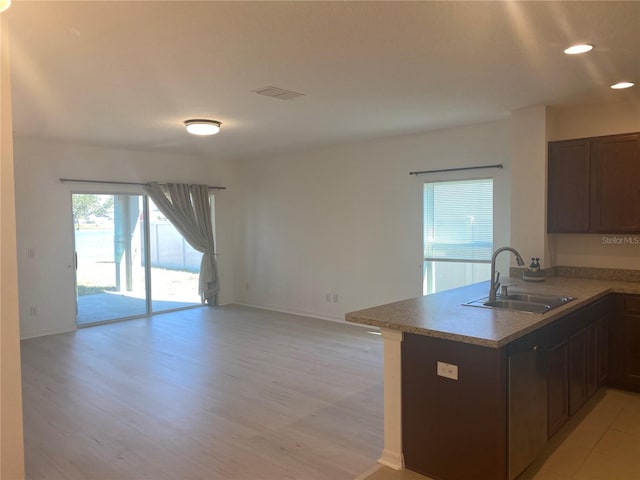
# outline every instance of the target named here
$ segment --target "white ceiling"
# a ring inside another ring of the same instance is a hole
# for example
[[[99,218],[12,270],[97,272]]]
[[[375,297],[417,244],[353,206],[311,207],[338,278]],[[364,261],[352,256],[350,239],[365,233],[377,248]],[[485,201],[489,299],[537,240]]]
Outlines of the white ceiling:
[[[255,156],[506,118],[512,110],[535,105],[567,106],[640,100],[640,85],[626,91],[611,91],[608,86],[625,78],[640,84],[640,2],[455,2],[307,2],[57,1],[35,2],[16,1],[7,12],[10,30],[14,125],[15,135],[95,145],[199,154],[217,158]],[[224,123],[220,135],[204,138],[189,136],[181,124],[186,118],[213,118]],[[305,94],[301,98],[285,102],[251,92],[269,85]],[[584,41],[597,46],[591,54],[569,57],[561,51],[570,44]]]

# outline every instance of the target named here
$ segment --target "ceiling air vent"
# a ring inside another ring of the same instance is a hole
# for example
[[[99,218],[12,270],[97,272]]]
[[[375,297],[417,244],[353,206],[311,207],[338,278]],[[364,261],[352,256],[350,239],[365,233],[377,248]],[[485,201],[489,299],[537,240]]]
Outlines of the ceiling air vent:
[[[296,98],[305,95],[303,94],[294,92],[271,86],[268,86],[252,91],[260,95],[271,97],[283,100],[292,100]]]

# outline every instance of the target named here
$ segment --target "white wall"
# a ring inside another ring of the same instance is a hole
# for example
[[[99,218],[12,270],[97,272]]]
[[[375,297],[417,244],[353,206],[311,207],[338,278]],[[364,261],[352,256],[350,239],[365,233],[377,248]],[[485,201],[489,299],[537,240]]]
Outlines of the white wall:
[[[551,133],[549,140],[559,140],[635,132],[640,131],[640,102],[628,102],[611,104],[568,108],[549,108],[549,114],[553,121],[554,128]]]
[[[422,295],[422,185],[426,181],[495,176],[495,245],[509,245],[510,219],[509,162],[509,123],[505,121],[439,131],[418,135],[396,137],[270,158],[241,161],[234,166],[238,203],[238,228],[236,233],[235,286],[236,301],[261,307],[338,320],[348,311]],[[504,170],[483,170],[465,174],[444,174],[415,177],[409,175],[409,171],[496,164],[505,164]],[[338,294],[338,303],[326,302],[326,293]]]
[[[14,185],[14,168],[12,130],[12,110],[9,62],[8,30],[6,17],[0,15],[0,255],[0,419],[0,478],[15,480],[24,479],[23,415],[22,410],[20,349],[19,337],[16,247],[16,223]]]
[[[75,297],[74,274],[72,266],[73,240],[71,209],[71,192],[95,190],[105,192],[142,193],[141,187],[126,187],[96,186],[81,184],[59,183],[58,178],[71,178],[143,182],[155,180],[176,182],[203,183],[226,186],[230,189],[216,194],[216,217],[221,285],[220,303],[233,302],[233,277],[232,254],[233,226],[232,173],[228,163],[199,157],[121,150],[21,139],[15,139],[15,172],[21,336],[25,338],[75,329]],[[34,248],[35,256],[28,259],[27,251]],[[37,316],[30,316],[31,307],[36,307]]]
[[[640,102],[630,102],[613,104],[575,108],[551,109],[549,114],[553,117],[554,130],[552,134],[552,139],[557,140],[588,137],[640,131]],[[555,264],[560,265],[611,268],[640,269],[640,245],[621,244],[617,245],[603,243],[601,235],[554,234],[549,236],[550,246]]]
[[[74,305],[70,191],[86,190],[87,186],[57,183],[59,177],[145,181],[149,180],[199,182],[228,185],[230,189],[215,196],[222,283],[221,303],[234,302],[339,320],[347,311],[420,295],[422,276],[422,183],[426,181],[495,176],[495,246],[514,245],[525,256],[550,256],[546,264],[640,269],[638,247],[602,246],[601,236],[551,235],[547,252],[544,219],[546,197],[544,176],[547,139],[560,139],[640,130],[640,102],[591,107],[551,109],[541,106],[513,112],[511,120],[377,140],[298,153],[229,163],[196,157],[146,153],[17,139],[15,149],[21,325],[23,338],[74,329]],[[504,170],[484,170],[463,174],[441,174],[417,177],[408,175],[408,171],[503,163]],[[338,303],[325,302],[326,293],[338,295]],[[27,258],[27,249],[35,248],[35,259]],[[27,314],[34,305],[39,313],[35,318]],[[509,259],[506,255],[499,266],[503,271]]]
[[[511,183],[511,245],[518,250],[527,262],[532,256],[540,258],[543,268],[550,266],[550,260],[547,245],[546,222],[546,140],[547,130],[545,106],[537,106],[512,112],[511,123],[512,150]]]

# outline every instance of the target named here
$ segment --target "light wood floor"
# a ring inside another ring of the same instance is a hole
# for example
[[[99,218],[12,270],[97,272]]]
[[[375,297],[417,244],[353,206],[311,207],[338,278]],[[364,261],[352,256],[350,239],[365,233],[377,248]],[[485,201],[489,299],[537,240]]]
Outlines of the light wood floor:
[[[184,311],[23,341],[22,352],[26,470],[30,480],[59,479],[172,479],[353,479],[374,464],[382,450],[382,339],[363,328],[233,306]]]

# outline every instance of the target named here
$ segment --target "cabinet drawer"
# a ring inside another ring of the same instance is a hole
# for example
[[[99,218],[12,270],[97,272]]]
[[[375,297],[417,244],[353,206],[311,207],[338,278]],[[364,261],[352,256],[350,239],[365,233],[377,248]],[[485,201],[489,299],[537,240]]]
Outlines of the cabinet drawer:
[[[572,335],[578,331],[586,327],[588,320],[587,315],[588,311],[583,308],[574,312],[570,313],[565,317],[558,320],[550,325],[549,330],[549,345],[552,347],[568,339]]]
[[[606,318],[610,317],[614,309],[614,301],[612,295],[607,295],[607,296],[598,300],[591,305],[589,305],[589,311],[590,321],[597,320],[601,318]]]
[[[633,313],[640,314],[640,295],[624,295],[624,309],[625,313]]]

